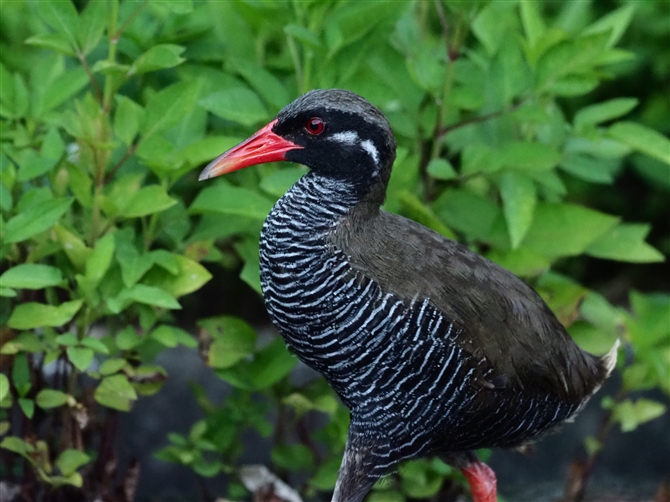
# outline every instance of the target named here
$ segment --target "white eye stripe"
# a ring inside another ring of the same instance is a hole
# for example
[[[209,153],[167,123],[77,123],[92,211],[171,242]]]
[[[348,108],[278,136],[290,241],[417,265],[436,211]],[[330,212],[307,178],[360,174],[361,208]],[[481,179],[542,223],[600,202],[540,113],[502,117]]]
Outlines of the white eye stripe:
[[[371,140],[364,140],[361,144],[364,150],[370,154],[376,164],[378,164],[379,160],[379,156],[378,151],[374,145]]]
[[[331,139],[344,144],[351,145],[359,144],[372,158],[377,166],[379,162],[379,152],[370,139],[362,141],[355,131],[344,131],[332,135]]]
[[[336,141],[347,144],[352,145],[357,144],[360,140],[358,134],[354,131],[346,131],[344,132],[340,132],[332,135],[331,138]]]

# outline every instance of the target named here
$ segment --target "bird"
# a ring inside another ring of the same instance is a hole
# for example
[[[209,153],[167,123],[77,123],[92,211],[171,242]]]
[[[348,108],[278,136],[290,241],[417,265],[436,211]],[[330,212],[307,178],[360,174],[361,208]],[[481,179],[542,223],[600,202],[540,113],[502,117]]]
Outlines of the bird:
[[[344,89],[318,89],[307,92],[283,108],[271,122],[243,142],[218,156],[199,174],[200,181],[258,164],[287,160],[310,168],[276,203],[264,222],[260,237],[260,277],[265,304],[270,317],[290,350],[304,363],[322,374],[350,412],[350,425],[332,502],[361,502],[374,484],[402,461],[435,456],[463,472],[475,502],[496,502],[497,484],[494,470],[478,459],[475,449],[496,447],[521,448],[531,444],[550,429],[573,418],[607,378],[616,364],[618,340],[606,355],[598,357],[580,349],[541,297],[518,277],[461,244],[411,220],[382,209],[396,153],[396,140],[384,113],[361,96]]]

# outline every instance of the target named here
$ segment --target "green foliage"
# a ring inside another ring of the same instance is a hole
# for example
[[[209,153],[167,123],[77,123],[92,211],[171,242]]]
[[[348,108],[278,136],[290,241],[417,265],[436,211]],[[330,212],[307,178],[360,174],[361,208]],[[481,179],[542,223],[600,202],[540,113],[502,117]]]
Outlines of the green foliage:
[[[136,400],[159,391],[168,374],[152,361],[159,352],[181,344],[193,351],[198,343],[178,317],[181,306],[207,300],[199,289],[211,278],[211,267],[236,268],[247,285],[259,292],[258,232],[273,203],[306,171],[301,167],[259,166],[199,186],[197,169],[266,123],[289,101],[308,89],[340,87],[360,93],[383,110],[396,133],[399,148],[385,206],[465,244],[532,282],[583,348],[604,354],[618,337],[633,348],[633,362],[621,365],[625,383],[615,399],[604,400],[607,416],[627,431],[666,412],[662,404],[635,393],[656,388],[670,395],[669,295],[631,293],[627,310],[586,287],[570,262],[587,257],[639,264],[660,262],[670,249],[667,236],[648,243],[651,225],[629,220],[629,213],[654,218],[659,206],[633,213],[620,205],[598,203],[603,192],[616,200],[617,182],[629,171],[650,184],[649,191],[665,198],[670,190],[670,141],[666,138],[667,100],[660,91],[644,103],[627,92],[600,93],[644,63],[651,65],[658,82],[665,82],[670,69],[648,55],[664,48],[646,32],[630,43],[625,34],[656,23],[668,13],[666,4],[622,2],[618,9],[603,13],[587,2],[383,2],[142,2],[73,2],[67,1],[13,2],[2,7],[3,40],[0,61],[0,207],[2,222],[0,293],[1,354],[11,359],[11,370],[0,373],[0,447],[14,453],[46,488],[99,482],[90,468],[98,453],[93,448],[114,410],[129,411]],[[212,403],[197,386],[193,395],[206,416],[185,435],[173,433],[158,458],[191,467],[199,476],[238,475],[241,433],[250,427],[273,441],[271,458],[275,471],[303,474],[305,498],[334,488],[349,416],[323,380],[296,386],[288,378],[296,363],[279,337],[268,340],[235,314],[199,320],[202,359],[234,390],[224,403]],[[447,465],[431,459],[410,463],[375,489],[369,500],[427,499],[461,481]],[[73,432],[66,441],[39,435],[53,421]],[[305,416],[312,413],[325,413],[330,421],[318,431],[306,432]],[[29,419],[23,428],[10,427],[7,417],[14,407]],[[58,378],[44,382],[43,366],[57,361]],[[585,444],[590,455],[601,450],[604,438],[589,438]],[[240,497],[241,484],[232,483],[230,497]]]

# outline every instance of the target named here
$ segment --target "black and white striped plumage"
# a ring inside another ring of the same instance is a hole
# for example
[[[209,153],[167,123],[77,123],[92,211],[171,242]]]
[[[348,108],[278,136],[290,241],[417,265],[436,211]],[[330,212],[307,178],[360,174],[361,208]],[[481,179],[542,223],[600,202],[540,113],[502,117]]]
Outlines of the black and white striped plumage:
[[[380,210],[395,154],[395,141],[387,121],[379,111],[362,98],[345,90],[311,91],[285,108],[260,136],[281,143],[283,158],[309,166],[313,170],[297,182],[276,204],[263,226],[260,247],[261,282],[268,312],[287,343],[303,362],[322,373],[351,411],[351,427],[333,502],[360,502],[374,482],[400,460],[436,454],[465,471],[478,462],[470,450],[483,447],[520,445],[575,414],[608,375],[617,352],[600,359],[583,352],[574,344],[540,297],[513,275],[458,244],[404,218]],[[224,162],[226,171],[253,164],[256,152],[270,149],[253,138],[243,163],[229,167],[240,154],[231,150],[218,159],[202,175],[207,178]],[[495,501],[495,478],[492,487],[475,496],[478,502]]]

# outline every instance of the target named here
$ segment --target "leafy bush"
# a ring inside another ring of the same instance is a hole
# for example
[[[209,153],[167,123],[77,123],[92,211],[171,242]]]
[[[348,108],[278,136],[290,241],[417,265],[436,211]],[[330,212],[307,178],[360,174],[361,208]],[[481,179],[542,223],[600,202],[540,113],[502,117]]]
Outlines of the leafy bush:
[[[114,463],[112,450],[95,446],[112,440],[117,411],[128,411],[139,396],[157,393],[168,374],[152,361],[163,350],[181,344],[194,348],[197,343],[177,314],[182,296],[196,294],[217,267],[240,270],[240,278],[258,293],[258,231],[273,203],[304,171],[302,167],[259,166],[201,186],[196,183],[197,168],[271,119],[281,107],[311,88],[343,87],[362,94],[386,112],[400,144],[385,208],[405,215],[488,256],[533,284],[584,349],[602,354],[618,336],[631,346],[635,357],[623,367],[623,388],[604,402],[604,425],[617,422],[625,432],[666,412],[663,404],[633,393],[656,388],[668,394],[670,295],[630,292],[630,309],[612,305],[605,296],[581,284],[574,256],[645,264],[664,260],[662,254],[645,241],[651,227],[600,211],[596,203],[632,166],[636,175],[654,184],[647,189],[666,198],[670,187],[668,138],[643,123],[662,126],[659,100],[647,102],[616,93],[610,99],[594,101],[598,91],[634,66],[640,55],[617,46],[632,20],[660,18],[668,5],[627,3],[597,18],[588,3],[545,4],[537,2],[264,2],[110,2],[87,3],[79,10],[68,1],[2,4],[1,139],[2,274],[0,280],[2,334],[0,392],[3,474],[56,498],[65,484],[91,496],[110,493],[112,478],[99,475]],[[273,440],[272,469],[282,475],[304,474],[301,493],[308,498],[333,488],[348,426],[348,414],[322,379],[297,386],[288,378],[296,363],[278,336],[268,342],[234,313],[198,321],[205,362],[235,390],[225,403],[212,403],[197,386],[193,395],[207,417],[193,425],[189,435],[170,434],[171,445],[157,453],[161,459],[189,466],[200,476],[230,475],[230,498],[246,496],[238,477],[241,432],[250,426]],[[370,501],[430,498],[458,481],[447,465],[433,459],[411,463],[377,488]],[[607,436],[601,434],[585,441],[591,465]],[[314,432],[308,425],[314,412],[328,415],[328,424]],[[650,49],[656,39],[642,38],[637,46]],[[16,409],[26,418],[11,418]],[[654,68],[667,76],[669,67]]]

